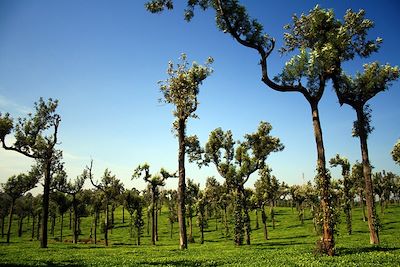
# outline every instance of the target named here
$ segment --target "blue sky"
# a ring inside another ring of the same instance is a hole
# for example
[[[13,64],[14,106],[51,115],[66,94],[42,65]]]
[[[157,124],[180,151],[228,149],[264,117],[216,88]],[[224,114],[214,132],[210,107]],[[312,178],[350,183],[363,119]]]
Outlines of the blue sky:
[[[212,11],[198,12],[191,23],[183,21],[183,1],[176,1],[175,11],[156,15],[145,12],[144,1],[57,1],[43,0],[39,1],[3,0],[0,5],[0,112],[10,112],[15,118],[33,110],[33,103],[41,97],[60,99],[58,111],[62,118],[59,148],[63,150],[66,167],[70,179],[78,175],[93,157],[96,178],[99,178],[107,167],[129,188],[133,186],[143,189],[143,181],[130,179],[133,170],[139,163],[148,162],[153,173],[164,167],[171,171],[177,170],[177,141],[171,132],[173,107],[159,104],[160,92],[156,82],[167,78],[166,70],[169,59],[176,61],[182,52],[187,53],[190,61],[204,62],[208,56],[214,57],[213,74],[201,85],[198,112],[200,119],[188,121],[188,134],[197,134],[204,145],[210,132],[217,127],[232,130],[235,139],[241,139],[245,133],[253,132],[261,120],[270,122],[273,127],[272,135],[280,137],[286,150],[271,155],[267,161],[277,178],[290,184],[303,183],[302,173],[306,180],[314,180],[316,155],[309,105],[301,95],[294,93],[279,93],[268,88],[261,82],[257,53],[235,43],[230,36],[217,31]],[[383,63],[399,64],[400,58],[397,47],[399,41],[398,12],[400,4],[396,1],[262,1],[243,1],[252,17],[257,18],[265,27],[266,32],[277,39],[277,47],[282,46],[283,26],[290,22],[292,13],[306,13],[318,3],[325,8],[334,8],[337,17],[342,17],[346,9],[366,9],[367,17],[375,21],[375,28],[369,33],[372,38],[379,36],[384,40],[380,52],[366,59],[345,64],[346,71],[352,73],[361,69],[363,63],[378,60]],[[369,138],[370,158],[377,171],[384,169],[399,173],[400,169],[391,159],[390,152],[400,133],[399,82],[370,102],[373,112],[372,120],[375,130]],[[348,106],[340,107],[329,85],[320,104],[320,112],[327,160],[339,152],[353,163],[360,158],[359,140],[350,136],[355,114]],[[13,152],[0,150],[0,184],[11,175],[29,170],[30,160]],[[222,183],[213,166],[200,169],[194,164],[187,164],[187,177],[193,178],[203,186],[207,176],[215,175]],[[274,51],[269,60],[270,76],[277,74],[288,58]],[[340,170],[332,170],[333,178],[340,178]],[[176,187],[176,179],[167,182],[167,187]],[[257,178],[255,174],[247,185],[252,186]]]

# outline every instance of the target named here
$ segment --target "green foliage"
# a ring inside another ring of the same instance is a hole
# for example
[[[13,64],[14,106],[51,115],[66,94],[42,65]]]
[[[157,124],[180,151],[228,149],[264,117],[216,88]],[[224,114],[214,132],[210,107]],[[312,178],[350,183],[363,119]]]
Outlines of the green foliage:
[[[185,120],[189,117],[197,117],[194,112],[196,111],[198,104],[197,96],[199,92],[199,87],[202,83],[212,72],[210,65],[214,61],[210,56],[203,67],[195,62],[194,61],[190,67],[189,65],[186,54],[182,54],[180,58],[181,62],[176,65],[176,69],[172,61],[169,62],[167,71],[169,78],[164,81],[160,81],[160,89],[163,95],[163,99],[160,99],[160,102],[171,104],[173,104],[176,108],[173,113],[176,118]],[[175,130],[177,126],[175,122]]]
[[[25,194],[28,191],[34,188],[38,182],[40,177],[40,175],[33,170],[28,174],[24,174],[14,175],[8,178],[7,182],[1,185],[5,193],[11,197],[14,201],[18,198]]]
[[[400,139],[399,139],[396,144],[395,144],[391,153],[393,160],[398,164],[400,164]]]

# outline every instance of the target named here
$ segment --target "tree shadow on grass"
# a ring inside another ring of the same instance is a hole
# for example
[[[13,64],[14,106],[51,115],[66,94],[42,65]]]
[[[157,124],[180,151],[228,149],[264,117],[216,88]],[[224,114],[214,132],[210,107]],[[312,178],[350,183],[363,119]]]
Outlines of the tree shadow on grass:
[[[218,262],[213,260],[205,261],[207,260],[201,260],[195,259],[197,260],[166,260],[168,261],[163,260],[162,262],[146,262],[148,261],[137,262],[138,267],[139,266],[144,265],[153,265],[172,266],[218,266],[222,264]]]
[[[368,246],[364,247],[359,247],[353,248],[355,247],[349,248],[337,248],[337,255],[341,256],[344,255],[350,255],[363,253],[378,252],[389,252],[393,251],[400,250],[400,247],[395,247],[387,248],[389,247],[371,246]]]

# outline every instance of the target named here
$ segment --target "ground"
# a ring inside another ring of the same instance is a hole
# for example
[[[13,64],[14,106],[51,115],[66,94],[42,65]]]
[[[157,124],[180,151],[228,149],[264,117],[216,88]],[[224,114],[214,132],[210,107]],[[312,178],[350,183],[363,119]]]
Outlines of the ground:
[[[298,219],[297,212],[288,207],[277,208],[276,213],[277,226],[274,230],[268,221],[270,240],[263,240],[263,232],[260,221],[260,229],[253,229],[251,239],[253,243],[249,246],[236,247],[231,239],[224,237],[222,223],[218,223],[217,231],[214,219],[210,219],[203,245],[199,244],[199,234],[198,227],[194,227],[194,236],[196,243],[189,245],[189,249],[185,251],[179,251],[178,244],[177,222],[174,226],[173,238],[171,240],[167,220],[167,210],[162,212],[159,224],[159,230],[160,236],[156,246],[152,246],[150,237],[147,233],[145,225],[141,246],[136,246],[134,241],[129,234],[129,222],[128,217],[122,225],[122,210],[118,209],[115,216],[115,227],[109,235],[110,247],[104,247],[103,243],[96,245],[88,243],[73,244],[67,242],[58,242],[59,230],[55,231],[54,238],[51,234],[48,249],[40,249],[39,241],[30,239],[30,223],[25,225],[23,237],[19,238],[15,236],[17,230],[16,219],[10,244],[5,243],[6,238],[0,239],[0,265],[5,266],[86,266],[90,265],[103,266],[150,266],[154,265],[175,266],[218,266],[222,265],[239,266],[400,266],[400,205],[391,205],[380,218],[382,222],[383,228],[380,234],[381,244],[377,246],[369,245],[369,236],[367,223],[362,220],[361,210],[358,208],[353,211],[353,234],[349,236],[346,232],[345,220],[343,216],[336,239],[336,247],[337,257],[322,256],[315,253],[315,243],[318,237],[315,233],[311,218],[308,210],[303,226]],[[83,241],[89,237],[91,218],[82,218],[82,233],[80,237]],[[65,216],[64,241],[72,240],[71,232],[68,228],[69,218]],[[255,228],[255,215],[252,214],[252,227]]]

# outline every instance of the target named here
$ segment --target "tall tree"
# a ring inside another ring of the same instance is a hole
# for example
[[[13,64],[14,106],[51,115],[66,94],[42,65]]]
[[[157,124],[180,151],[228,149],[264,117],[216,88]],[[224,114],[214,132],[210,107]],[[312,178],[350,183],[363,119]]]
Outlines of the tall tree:
[[[10,239],[11,227],[12,223],[12,219],[14,211],[14,206],[17,199],[21,197],[27,192],[36,186],[40,177],[40,174],[34,166],[29,174],[24,174],[14,175],[9,178],[6,183],[2,184],[3,191],[11,198],[11,203],[9,211],[9,218],[7,234],[7,243],[9,243]]]
[[[391,153],[393,159],[396,163],[400,165],[400,139],[398,139],[396,144],[395,144]]]
[[[151,211],[152,225],[152,244],[155,245],[156,239],[156,217],[157,215],[156,204],[159,198],[159,187],[165,185],[165,180],[171,177],[175,177],[175,174],[168,173],[163,167],[160,171],[160,174],[156,174],[154,175],[150,174],[150,166],[146,163],[138,166],[134,171],[132,178],[140,178],[142,175],[145,182],[149,183],[150,188],[152,197]]]
[[[67,174],[64,172],[61,173],[54,178],[54,183],[57,190],[63,193],[70,195],[72,198],[72,206],[74,214],[73,231],[73,243],[77,244],[79,235],[78,224],[79,216],[78,212],[78,208],[79,202],[77,196],[82,191],[84,183],[87,177],[87,170],[85,169],[83,174],[79,176],[73,181],[67,181]]]
[[[104,231],[105,245],[108,246],[108,241],[109,219],[109,207],[110,201],[114,200],[121,192],[123,187],[119,179],[117,179],[115,175],[112,175],[108,169],[105,170],[100,182],[95,182],[92,171],[93,161],[91,161],[90,166],[87,166],[84,174],[88,176],[93,186],[97,189],[103,194],[103,197],[105,208]]]
[[[1,228],[1,238],[4,238],[4,232],[5,222],[6,218],[9,213],[10,208],[11,204],[11,198],[5,193],[0,191],[0,204],[1,202],[0,209]]]
[[[42,220],[43,220],[41,232],[41,248],[47,248],[47,226],[49,210],[50,185],[52,181],[52,170],[57,160],[61,158],[61,152],[55,148],[58,141],[58,130],[61,119],[56,112],[58,101],[50,98],[46,103],[41,97],[35,104],[35,114],[30,114],[25,118],[19,118],[17,123],[14,125],[13,120],[7,112],[4,116],[0,112],[0,141],[4,149],[8,150],[15,151],[35,160],[42,166],[44,175]],[[5,137],[13,132],[16,140],[13,145],[7,145]]]
[[[220,127],[211,132],[208,141],[205,146],[205,151],[204,164],[212,163],[216,166],[217,170],[222,177],[226,179],[227,184],[231,191],[234,197],[235,231],[234,243],[237,245],[242,245],[245,231],[246,235],[246,244],[250,244],[250,225],[249,208],[245,199],[245,193],[244,186],[252,174],[265,166],[265,162],[268,156],[272,152],[282,151],[284,147],[280,142],[279,138],[269,136],[273,126],[266,122],[260,122],[257,131],[254,133],[245,135],[245,141],[234,142],[231,131],[224,132]]]
[[[228,33],[242,46],[255,50],[259,54],[262,74],[262,80],[268,87],[281,92],[297,92],[302,94],[310,105],[317,151],[317,184],[320,190],[321,206],[323,213],[323,235],[321,240],[323,251],[329,255],[334,255],[334,222],[332,221],[330,187],[330,176],[326,168],[324,144],[318,106],[328,80],[332,78],[335,72],[340,72],[341,63],[353,59],[355,55],[365,57],[377,50],[381,39],[374,41],[367,40],[367,30],[372,27],[370,20],[364,20],[364,10],[356,13],[351,10],[346,11],[343,23],[335,18],[333,10],[325,10],[317,6],[310,11],[308,15],[293,16],[293,23],[284,27],[290,32],[284,33],[285,45],[280,51],[284,53],[298,50],[299,54],[294,56],[291,60],[287,62],[282,72],[273,81],[268,76],[267,59],[275,47],[275,40],[263,32],[263,26],[256,20],[251,18],[248,14],[245,7],[236,0],[188,0],[184,18],[189,21],[193,18],[195,6],[199,6],[204,10],[211,7],[215,10],[217,27],[224,33]],[[173,8],[173,0],[151,0],[145,5],[149,11],[154,13]]]
[[[185,200],[186,190],[185,171],[186,137],[187,118],[197,118],[195,111],[197,110],[198,102],[199,87],[202,83],[212,72],[210,65],[213,61],[210,56],[204,66],[198,64],[194,61],[190,67],[189,65],[186,54],[182,54],[180,58],[181,62],[174,66],[173,62],[169,62],[167,73],[169,78],[161,83],[160,88],[164,98],[159,101],[176,106],[173,113],[176,119],[172,125],[177,134],[179,147],[178,158],[178,169],[179,173],[178,190],[178,218],[180,237],[180,249],[187,249],[187,236],[185,215]]]
[[[352,212],[351,214],[352,206],[352,201],[354,197],[352,193],[353,182],[350,176],[350,164],[348,160],[346,158],[342,157],[338,154],[328,162],[330,163],[331,167],[334,167],[341,166],[342,170],[343,182],[344,204],[343,208],[346,216],[347,231],[350,236],[352,233]]]
[[[363,175],[365,182],[365,192],[367,209],[368,223],[370,234],[370,244],[379,244],[379,219],[376,213],[374,201],[373,184],[371,176],[371,167],[370,163],[367,139],[369,134],[373,131],[373,127],[370,125],[371,121],[371,110],[367,102],[379,93],[388,89],[392,82],[398,79],[399,75],[399,70],[397,66],[393,67],[388,64],[380,65],[377,61],[369,64],[364,64],[364,73],[358,73],[353,77],[347,75],[343,72],[334,79],[334,85],[339,101],[341,105],[346,104],[350,106],[355,110],[357,118],[353,127],[353,136],[359,137],[360,142],[363,170]]]

